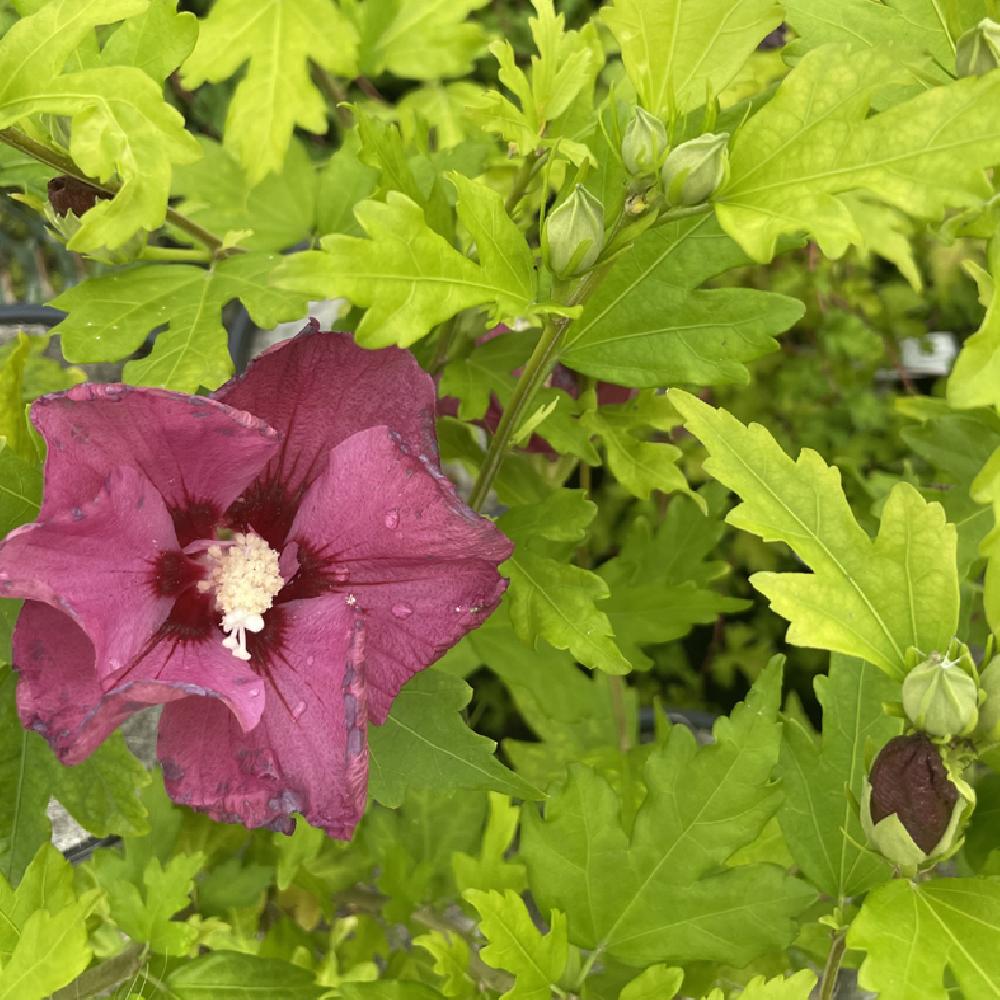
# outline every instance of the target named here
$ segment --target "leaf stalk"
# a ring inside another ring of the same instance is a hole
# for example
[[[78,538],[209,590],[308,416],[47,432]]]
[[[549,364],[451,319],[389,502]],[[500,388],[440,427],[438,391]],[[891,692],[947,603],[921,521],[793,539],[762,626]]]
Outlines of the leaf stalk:
[[[31,138],[19,129],[11,127],[0,130],[0,141],[67,175],[85,183],[113,197],[121,188],[114,182],[100,182],[86,175],[69,156],[55,148]],[[213,257],[224,254],[242,252],[239,248],[224,249],[223,240],[177,211],[168,207],[165,214],[165,220],[208,248]]]

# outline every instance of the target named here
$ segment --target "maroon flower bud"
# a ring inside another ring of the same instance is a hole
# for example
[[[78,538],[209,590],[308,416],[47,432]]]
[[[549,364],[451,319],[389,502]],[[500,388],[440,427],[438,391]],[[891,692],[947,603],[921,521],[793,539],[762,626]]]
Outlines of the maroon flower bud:
[[[57,217],[61,218],[71,213],[79,219],[101,199],[109,199],[110,195],[83,181],[68,175],[62,175],[51,179],[48,183],[48,193],[49,201]]]
[[[949,778],[937,747],[925,734],[918,734],[894,737],[888,742],[876,758],[870,773],[871,795],[870,809],[872,822],[876,824],[892,814],[896,815],[910,837],[923,852],[930,854],[940,843],[950,824],[960,792]]]

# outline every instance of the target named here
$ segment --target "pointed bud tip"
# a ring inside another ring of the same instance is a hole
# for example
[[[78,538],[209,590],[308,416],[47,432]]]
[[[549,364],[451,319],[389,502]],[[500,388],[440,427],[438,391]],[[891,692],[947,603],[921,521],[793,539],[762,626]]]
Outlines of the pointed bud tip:
[[[560,204],[546,219],[543,240],[549,266],[558,277],[566,277],[578,275],[589,269],[596,261],[604,247],[604,217],[602,203],[582,186],[578,184],[573,193]]]

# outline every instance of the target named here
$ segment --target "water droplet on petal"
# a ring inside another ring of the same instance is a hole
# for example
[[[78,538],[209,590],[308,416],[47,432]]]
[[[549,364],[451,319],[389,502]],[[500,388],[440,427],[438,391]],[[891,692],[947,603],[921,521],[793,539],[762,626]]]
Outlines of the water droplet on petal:
[[[293,720],[298,720],[306,710],[306,703],[303,701],[299,701],[291,710],[291,716]]]
[[[345,603],[350,606],[353,606],[357,604],[357,598],[352,592],[345,597]]]
[[[404,603],[396,603],[391,608],[391,612],[394,617],[402,620],[407,618],[412,614],[413,610],[412,606]]]
[[[315,661],[315,656],[311,655],[307,657],[305,662],[307,667],[312,667]]]
[[[389,529],[395,529],[399,523],[399,511],[396,509],[391,509],[386,512],[384,520],[385,527]]]
[[[258,697],[261,693],[261,687],[253,687],[248,693],[250,697]]]

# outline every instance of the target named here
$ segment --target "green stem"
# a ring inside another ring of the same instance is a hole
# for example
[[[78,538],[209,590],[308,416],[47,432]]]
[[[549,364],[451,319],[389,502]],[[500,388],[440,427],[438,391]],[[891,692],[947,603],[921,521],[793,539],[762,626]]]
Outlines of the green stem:
[[[610,675],[608,679],[612,710],[618,736],[619,749],[622,754],[627,754],[631,747],[631,734],[629,730],[627,715],[625,707],[625,683],[622,675]]]
[[[53,994],[52,1000],[81,1000],[106,994],[111,990],[134,977],[146,961],[148,952],[146,946],[133,943],[118,954],[86,970],[69,984]]]
[[[840,968],[846,948],[846,928],[837,932],[834,936],[823,972],[820,987],[819,1000],[833,1000],[836,990]]]
[[[120,188],[115,182],[99,182],[83,173],[71,158],[54,148],[31,138],[17,128],[0,129],[0,141],[52,167],[61,173],[75,178],[109,195],[115,195]],[[206,247],[217,257],[223,250],[223,240],[172,208],[166,208],[166,220]],[[236,248],[230,248],[226,253],[243,252]]]
[[[570,322],[570,317],[560,316],[547,322],[539,340],[523,369],[510,400],[504,410],[496,430],[490,441],[484,461],[470,496],[469,505],[473,510],[480,511],[503,461],[507,449],[537,391],[544,383],[555,364],[562,337]],[[565,304],[573,307],[583,302],[603,278],[606,268],[598,264],[580,283]],[[621,214],[608,234],[607,245],[612,242],[625,217]]]
[[[524,367],[516,385],[510,401],[504,410],[471,493],[469,503],[473,510],[480,512],[504,458],[506,450],[523,416],[535,394],[545,381],[554,365],[562,335],[568,323],[563,316],[552,322],[547,323],[535,348]]]
[[[207,250],[203,251],[187,248],[162,247],[150,245],[143,248],[139,255],[139,260],[150,261],[190,263],[194,264],[211,262],[213,254]]]
[[[581,991],[586,980],[592,971],[594,966],[603,953],[603,949],[599,947],[589,954],[581,969],[573,990],[578,993]]]
[[[434,356],[430,368],[431,374],[437,376],[448,361],[452,345],[459,328],[459,315],[458,313],[441,325],[437,337]]]
[[[505,201],[505,210],[508,215],[512,215],[523,198],[532,179],[544,161],[548,153],[547,149],[539,155],[525,157],[514,180],[512,188]]]

